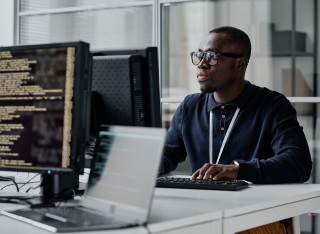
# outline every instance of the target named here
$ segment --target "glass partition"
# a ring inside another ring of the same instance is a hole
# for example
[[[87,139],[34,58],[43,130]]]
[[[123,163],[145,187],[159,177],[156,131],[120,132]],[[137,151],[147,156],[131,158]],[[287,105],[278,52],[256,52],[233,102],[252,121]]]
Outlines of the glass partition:
[[[255,84],[266,87],[284,93],[288,96],[313,96],[315,83],[314,76],[315,72],[314,35],[315,28],[313,5],[313,0],[302,1],[282,0],[239,0],[217,1],[200,0],[198,1],[166,1],[160,5],[160,29],[162,92],[163,98],[183,96],[188,93],[199,92],[196,76],[196,67],[191,64],[189,52],[197,49],[202,38],[213,28],[226,25],[230,25],[240,28],[248,34],[252,43],[252,56],[247,71],[246,79]]]
[[[73,41],[82,40],[90,43],[91,49],[130,47],[141,47],[152,46],[152,24],[153,20],[152,15],[152,4],[148,5],[140,5],[128,6],[126,5],[113,8],[104,8],[91,10],[77,9],[74,11],[69,8],[59,9],[52,13],[48,8],[46,13],[37,14],[36,12],[20,16],[19,33],[19,44],[31,44],[55,42]]]

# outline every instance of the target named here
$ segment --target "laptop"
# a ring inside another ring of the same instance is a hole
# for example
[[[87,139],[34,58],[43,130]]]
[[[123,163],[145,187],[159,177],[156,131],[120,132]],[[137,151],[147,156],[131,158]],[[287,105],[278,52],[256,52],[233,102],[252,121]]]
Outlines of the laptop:
[[[89,178],[88,187],[84,197],[78,204],[73,201],[64,203],[63,208],[59,207],[45,208],[31,208],[13,211],[3,211],[1,214],[26,222],[53,232],[63,232],[92,230],[124,228],[134,226],[142,226],[147,223],[150,211],[153,194],[161,160],[163,147],[166,135],[166,130],[162,128],[121,126],[107,126],[103,125],[99,132],[96,149]],[[76,222],[70,218],[81,216],[79,211],[91,214],[96,217],[91,221],[87,218],[82,222]],[[76,211],[75,215],[68,214],[67,216],[54,213],[59,209]],[[99,219],[98,223],[94,222]]]

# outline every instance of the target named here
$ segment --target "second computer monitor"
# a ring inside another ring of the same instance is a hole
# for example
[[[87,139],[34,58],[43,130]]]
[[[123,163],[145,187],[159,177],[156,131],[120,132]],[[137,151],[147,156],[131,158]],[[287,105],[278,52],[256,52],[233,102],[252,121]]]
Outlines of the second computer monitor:
[[[92,52],[93,60],[92,70],[93,74],[92,87],[93,94],[92,105],[92,127],[96,133],[100,124],[137,126],[156,127],[161,127],[160,94],[159,83],[158,55],[156,46],[142,49],[103,50]]]

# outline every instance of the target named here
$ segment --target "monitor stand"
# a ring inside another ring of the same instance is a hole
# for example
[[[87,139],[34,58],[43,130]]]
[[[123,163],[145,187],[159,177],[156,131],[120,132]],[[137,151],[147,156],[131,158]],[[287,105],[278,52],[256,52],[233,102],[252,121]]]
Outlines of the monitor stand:
[[[73,199],[75,195],[79,194],[79,175],[76,175],[72,173],[67,173],[69,174],[46,174],[42,175],[41,196],[41,200],[39,204],[35,204],[32,206],[51,206],[55,203],[53,202],[71,200]]]

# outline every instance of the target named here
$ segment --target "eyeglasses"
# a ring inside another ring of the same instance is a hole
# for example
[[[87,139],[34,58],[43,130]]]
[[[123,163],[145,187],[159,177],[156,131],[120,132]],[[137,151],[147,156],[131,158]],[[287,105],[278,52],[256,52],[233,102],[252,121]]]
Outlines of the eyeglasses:
[[[217,64],[218,60],[219,57],[222,56],[236,58],[244,57],[244,56],[240,54],[228,53],[222,53],[210,51],[206,52],[195,51],[197,52],[191,52],[190,54],[193,65],[197,65],[203,60],[201,59],[205,59],[206,63],[211,66],[213,66]]]

